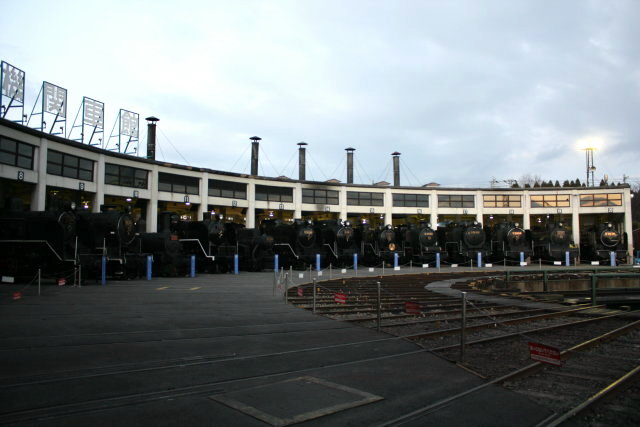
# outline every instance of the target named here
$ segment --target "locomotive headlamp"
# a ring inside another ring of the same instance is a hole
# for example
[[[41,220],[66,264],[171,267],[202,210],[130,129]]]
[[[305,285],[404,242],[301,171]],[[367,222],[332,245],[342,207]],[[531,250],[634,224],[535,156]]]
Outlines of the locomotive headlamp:
[[[396,249],[396,244],[394,243],[390,243],[388,246],[389,250],[391,251],[395,251]]]
[[[76,204],[75,202],[71,202],[70,206],[71,210],[75,210],[76,208]]]
[[[351,222],[347,220],[347,222],[346,220],[344,224],[346,227],[350,227],[351,226]]]

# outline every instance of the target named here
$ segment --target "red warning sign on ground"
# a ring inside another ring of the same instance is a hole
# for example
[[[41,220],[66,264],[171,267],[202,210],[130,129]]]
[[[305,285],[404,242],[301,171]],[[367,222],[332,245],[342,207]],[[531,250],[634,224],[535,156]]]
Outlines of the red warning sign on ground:
[[[22,293],[20,292],[13,292],[12,298],[14,299],[12,300],[18,300],[22,298]]]
[[[558,349],[538,343],[532,342],[528,343],[531,359],[533,360],[557,366],[561,366],[560,352]]]
[[[302,297],[304,294],[303,288],[299,287],[297,289],[297,296]]]
[[[342,304],[346,304],[346,300],[347,298],[346,294],[341,293],[337,293],[334,295],[334,299],[335,303]]]
[[[404,305],[404,309],[406,313],[411,314],[419,314],[421,313],[421,309],[420,304],[419,304],[415,302],[405,302]]]
[[[65,278],[61,278],[57,280],[57,282],[58,286],[62,286],[66,284],[66,280]]]

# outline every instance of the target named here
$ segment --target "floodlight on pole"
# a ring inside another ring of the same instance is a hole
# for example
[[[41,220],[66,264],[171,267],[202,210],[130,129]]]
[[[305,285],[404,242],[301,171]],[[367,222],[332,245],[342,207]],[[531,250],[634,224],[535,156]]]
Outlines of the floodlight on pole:
[[[593,154],[596,149],[595,147],[585,147],[584,149],[586,156],[586,185],[587,187],[591,186],[595,186],[594,180],[594,176],[596,168],[594,162]]]

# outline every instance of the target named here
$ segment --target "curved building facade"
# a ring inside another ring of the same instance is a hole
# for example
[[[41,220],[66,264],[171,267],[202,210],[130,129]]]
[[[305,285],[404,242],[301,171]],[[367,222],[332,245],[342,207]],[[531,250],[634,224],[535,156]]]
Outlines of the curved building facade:
[[[600,187],[500,188],[447,188],[438,186],[414,187],[395,185],[372,185],[273,178],[192,167],[125,155],[51,135],[0,118],[0,202],[6,210],[7,200],[22,200],[23,209],[35,211],[45,210],[53,197],[63,197],[76,201],[80,209],[98,212],[102,205],[131,206],[137,219],[145,221],[145,231],[156,231],[158,212],[170,210],[178,213],[186,220],[200,220],[207,211],[223,215],[229,220],[255,228],[265,217],[277,217],[287,221],[296,218],[366,220],[375,225],[398,224],[406,222],[425,222],[435,229],[438,223],[449,221],[475,220],[485,225],[502,221],[518,222],[525,229],[551,221],[562,221],[570,227],[576,247],[580,244],[581,235],[590,225],[609,220],[628,236],[628,252],[632,251],[631,193],[628,185]]]

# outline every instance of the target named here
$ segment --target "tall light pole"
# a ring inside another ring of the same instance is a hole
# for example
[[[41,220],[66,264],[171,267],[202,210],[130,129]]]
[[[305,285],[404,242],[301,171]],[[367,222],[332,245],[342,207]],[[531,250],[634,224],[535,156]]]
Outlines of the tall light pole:
[[[594,167],[593,152],[597,149],[594,147],[587,147],[583,148],[586,154],[586,185],[587,187],[591,186],[595,186],[594,178],[594,174],[596,169],[595,165]],[[590,181],[592,182],[590,186]],[[591,180],[590,179],[591,176]]]

